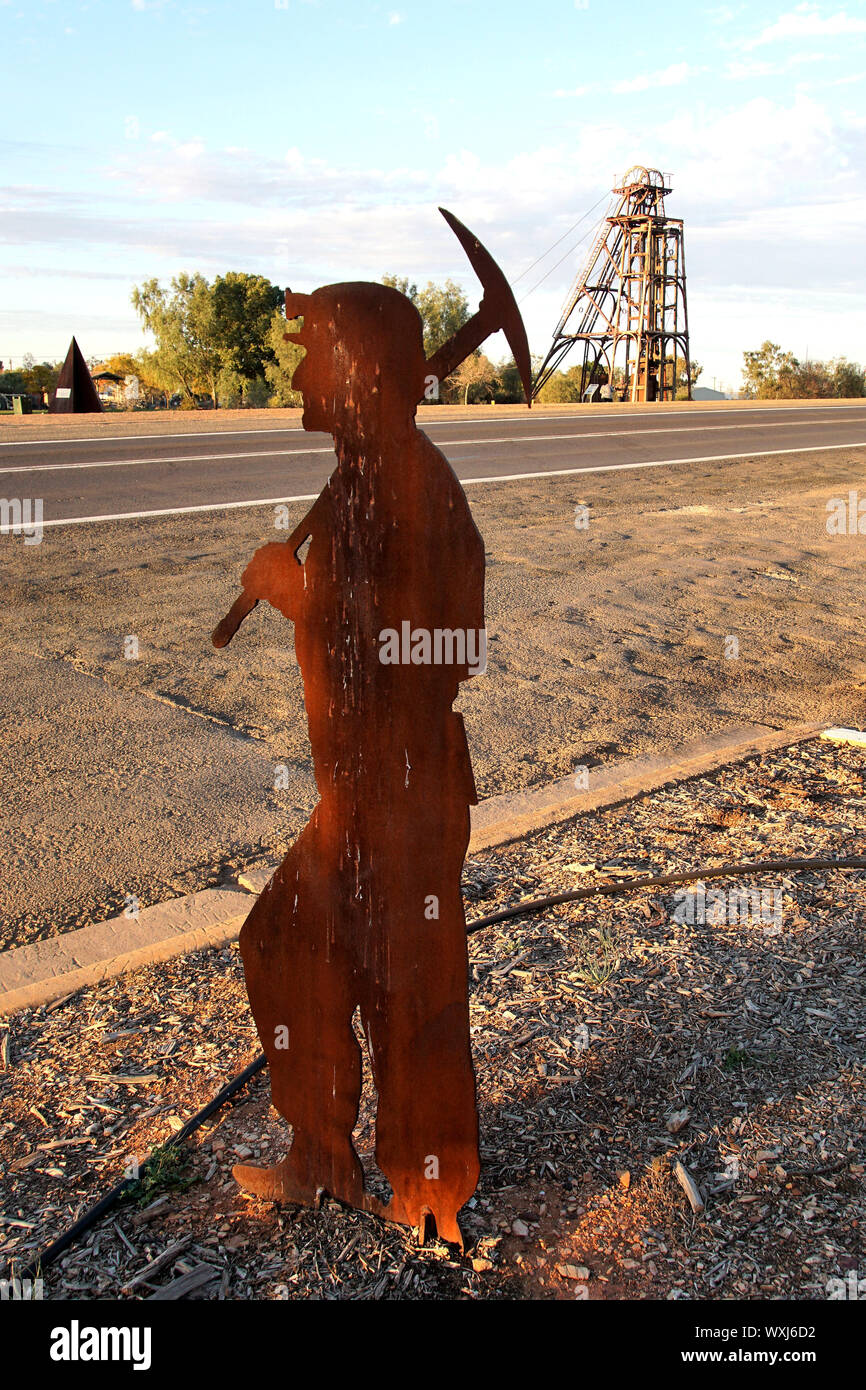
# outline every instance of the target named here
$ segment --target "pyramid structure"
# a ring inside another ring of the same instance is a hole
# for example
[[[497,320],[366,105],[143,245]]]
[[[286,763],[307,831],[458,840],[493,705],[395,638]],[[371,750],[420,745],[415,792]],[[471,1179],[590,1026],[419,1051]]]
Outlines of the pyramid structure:
[[[94,413],[101,412],[103,408],[89,370],[75,338],[73,337],[49,406],[50,413]]]

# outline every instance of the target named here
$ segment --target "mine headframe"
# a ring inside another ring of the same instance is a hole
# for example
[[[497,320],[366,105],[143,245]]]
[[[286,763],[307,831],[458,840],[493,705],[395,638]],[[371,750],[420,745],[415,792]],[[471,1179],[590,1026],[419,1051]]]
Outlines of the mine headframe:
[[[584,264],[569,293],[553,337],[553,343],[533,382],[534,398],[576,344],[582,345],[581,398],[598,394],[601,387],[611,388],[603,394],[627,402],[675,400],[678,388],[691,392],[683,222],[666,215],[664,199],[672,191],[660,171],[635,165],[612,192],[612,200]]]

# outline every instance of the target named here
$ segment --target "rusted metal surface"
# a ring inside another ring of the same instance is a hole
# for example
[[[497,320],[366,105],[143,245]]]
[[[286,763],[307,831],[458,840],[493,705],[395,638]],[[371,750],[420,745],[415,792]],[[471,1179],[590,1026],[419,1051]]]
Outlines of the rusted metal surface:
[[[610,387],[614,398],[632,401],[675,400],[677,357],[683,362],[691,400],[689,343],[683,229],[683,220],[667,217],[664,200],[671,190],[661,172],[636,165],[626,174],[621,185],[613,190],[614,202],[602,223],[587,259],[573,285],[556,328],[552,346],[536,376],[533,388],[534,396],[561,365],[575,343],[583,345],[581,384],[584,393],[591,383]]]
[[[94,413],[101,412],[103,407],[86,363],[75,338],[73,337],[55,389],[51,396],[49,407],[49,413]]]
[[[496,329],[507,328],[518,363],[526,340],[510,290],[483,249],[450,214],[447,218],[482,270],[485,295],[479,314],[429,363],[423,358],[421,317],[408,299],[394,289],[368,283],[333,284],[306,295],[286,295],[286,317],[304,319],[294,339],[307,350],[293,378],[304,399],[304,429],[332,433],[338,463],[324,490],[287,542],[264,544],[242,574],[243,592],[213,635],[215,646],[226,645],[245,616],[264,598],[294,623],[319,801],[310,820],[250,912],[240,936],[249,1000],[270,1068],[273,1104],[294,1129],[288,1158],[269,1170],[242,1166],[233,1171],[245,1189],[278,1201],[314,1204],[323,1191],[351,1205],[421,1229],[431,1214],[441,1237],[462,1244],[457,1214],[474,1190],[479,1172],[477,1108],[469,1036],[466,927],[460,884],[475,788],[462,717],[451,708],[460,684],[481,666],[485,550],[462,489],[445,458],[415,425],[415,409],[431,371],[442,377]],[[362,1081],[362,1055],[351,1021],[358,1008],[378,1098],[375,1156],[394,1193],[384,1207],[365,1190],[363,1171],[352,1143]]]

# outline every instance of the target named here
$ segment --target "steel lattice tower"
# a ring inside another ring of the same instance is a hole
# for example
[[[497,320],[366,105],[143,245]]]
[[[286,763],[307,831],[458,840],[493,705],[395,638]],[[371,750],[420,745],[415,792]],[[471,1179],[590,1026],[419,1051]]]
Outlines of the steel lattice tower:
[[[691,395],[683,221],[666,215],[664,199],[671,191],[660,171],[635,165],[613,191],[614,198],[585,263],[570,292],[554,334],[552,346],[536,376],[533,389],[535,396],[577,342],[583,344],[582,395],[591,382],[609,381],[615,397],[631,401],[673,400],[676,395],[676,359],[684,359],[689,400]],[[623,371],[617,387],[614,373]]]

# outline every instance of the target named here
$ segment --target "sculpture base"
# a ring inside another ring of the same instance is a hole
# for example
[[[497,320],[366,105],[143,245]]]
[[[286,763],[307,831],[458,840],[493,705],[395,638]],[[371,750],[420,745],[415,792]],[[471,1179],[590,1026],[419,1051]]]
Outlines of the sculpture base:
[[[413,1215],[393,1198],[387,1205],[368,1192],[359,1194],[359,1200],[349,1199],[342,1193],[328,1191],[325,1187],[310,1188],[300,1185],[290,1163],[288,1159],[268,1168],[261,1168],[250,1165],[235,1165],[231,1173],[242,1189],[265,1200],[284,1205],[299,1205],[318,1210],[324,1199],[331,1198],[352,1209],[363,1211],[380,1219],[411,1227],[417,1231],[420,1245],[424,1243],[428,1219],[436,1220],[435,1214],[428,1206]],[[448,1229],[440,1230],[437,1222],[437,1233],[440,1238],[464,1249],[463,1236],[455,1219]]]

